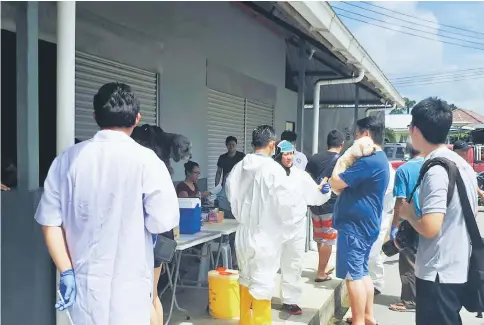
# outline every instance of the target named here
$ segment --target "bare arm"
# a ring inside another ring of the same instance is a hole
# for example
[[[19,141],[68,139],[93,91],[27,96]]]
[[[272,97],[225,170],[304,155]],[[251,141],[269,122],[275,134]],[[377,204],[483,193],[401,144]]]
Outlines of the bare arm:
[[[215,178],[215,186],[219,185],[221,180],[221,176],[223,171],[222,168],[218,167],[217,170]]]
[[[393,227],[398,227],[400,222],[400,209],[404,200],[401,198],[397,198],[395,203],[394,210],[394,214],[392,224]]]
[[[339,190],[340,190],[344,189],[349,186],[341,179],[339,175],[334,175],[334,176],[330,178],[329,182],[332,189]]]
[[[412,207],[410,209],[414,212],[411,212],[405,217],[416,231],[423,236],[430,239],[436,237],[440,233],[443,223],[444,213],[432,213],[424,214],[421,219],[418,219],[415,214],[415,211],[412,203]],[[408,203],[404,203],[404,205],[408,205]]]
[[[69,255],[64,232],[62,227],[54,226],[42,226],[43,235],[50,255],[60,273],[73,268],[73,266]]]

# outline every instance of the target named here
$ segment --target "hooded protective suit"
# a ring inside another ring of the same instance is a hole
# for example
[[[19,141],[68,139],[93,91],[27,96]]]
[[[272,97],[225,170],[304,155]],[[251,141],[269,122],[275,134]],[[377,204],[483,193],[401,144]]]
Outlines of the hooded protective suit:
[[[69,148],[54,160],[47,176],[44,192],[35,216],[38,223],[44,226],[62,226],[65,232],[68,249],[75,273],[77,296],[71,312],[74,323],[81,325],[150,325],[150,313],[152,306],[153,274],[153,240],[151,234],[159,234],[172,229],[179,224],[179,210],[178,201],[170,175],[165,165],[152,150],[142,147],[127,135],[117,131],[104,130],[98,132],[91,140],[85,141]]]
[[[302,293],[302,288],[300,284],[303,260],[305,249],[307,231],[307,206],[318,206],[324,204],[330,199],[331,191],[326,194],[322,194],[318,188],[316,183],[308,173],[294,166],[290,170],[289,178],[294,190],[294,199],[298,204],[294,207],[292,218],[287,224],[287,228],[283,231],[284,237],[281,260],[281,268],[282,282],[281,287],[283,303],[289,305],[298,304]]]
[[[373,281],[374,287],[380,292],[382,292],[384,285],[384,255],[382,252],[382,246],[391,228],[391,224],[393,219],[393,214],[391,213],[395,204],[395,199],[393,195],[393,191],[395,179],[395,171],[390,163],[390,173],[389,181],[385,195],[383,204],[382,221],[380,228],[380,232],[378,237],[371,249],[369,257],[369,267],[370,275]]]

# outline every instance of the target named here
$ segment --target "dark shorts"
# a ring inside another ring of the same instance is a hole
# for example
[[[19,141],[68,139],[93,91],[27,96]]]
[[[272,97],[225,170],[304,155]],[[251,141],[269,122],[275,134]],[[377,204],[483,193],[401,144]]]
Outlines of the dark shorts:
[[[171,231],[170,231],[160,234],[160,236],[163,236],[170,239],[174,240],[174,233],[172,229]],[[157,268],[161,266],[162,262],[162,261],[155,258],[154,261],[154,268]]]
[[[463,295],[465,294],[465,284],[455,284],[439,283],[438,275],[435,281],[428,281],[416,278],[416,325],[462,325],[462,321],[460,315],[460,311],[462,308]]]
[[[339,233],[337,239],[336,264],[336,275],[338,278],[350,280],[360,280],[364,277],[369,275],[369,266],[368,264],[370,252],[374,241],[366,240],[360,238],[349,234]]]

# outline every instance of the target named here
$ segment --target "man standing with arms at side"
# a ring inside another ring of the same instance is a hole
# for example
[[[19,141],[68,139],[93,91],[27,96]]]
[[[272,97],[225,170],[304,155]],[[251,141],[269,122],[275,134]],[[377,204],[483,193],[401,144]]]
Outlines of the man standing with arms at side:
[[[234,166],[246,156],[243,152],[237,151],[237,139],[233,136],[228,136],[225,142],[227,150],[225,154],[220,155],[217,164],[217,170],[215,178],[215,186],[219,185],[222,180],[221,186],[224,186],[228,175]]]
[[[70,147],[56,158],[52,164],[44,185],[44,192],[36,213],[35,218],[42,228],[48,250],[60,274],[59,288],[63,299],[55,305],[60,310],[72,307],[71,314],[74,324],[107,325],[150,325],[150,312],[152,308],[153,274],[153,239],[151,234],[159,234],[173,229],[179,222],[179,208],[175,190],[166,166],[153,151],[138,144],[129,136],[141,118],[139,102],[127,84],[109,83],[101,87],[94,97],[94,117],[101,130],[91,139]]]
[[[334,204],[335,204],[337,197],[333,192],[330,199],[321,206],[310,207],[313,226],[313,239],[317,244],[319,256],[318,271],[314,282],[323,282],[331,280],[330,274],[334,268],[328,265],[332,251],[332,247],[336,245],[337,231],[332,226]],[[326,177],[330,178],[332,174],[340,153],[344,145],[344,135],[337,130],[333,130],[327,134],[327,143],[328,151],[316,154],[311,157],[307,165],[306,170],[316,182]]]
[[[393,194],[396,199],[390,239],[394,240],[398,231],[398,228],[401,221],[400,214],[400,208],[402,204],[411,194],[416,185],[419,175],[420,170],[423,164],[424,160],[419,151],[415,150],[411,144],[407,142],[407,152],[411,159],[398,168],[396,172]],[[402,285],[400,303],[389,305],[391,310],[400,312],[404,311],[415,310],[416,293],[415,274],[415,265],[416,253],[411,249],[405,249],[399,252],[399,272]],[[418,203],[417,199],[414,203]]]
[[[416,211],[414,204],[403,202],[400,208],[400,216],[409,221],[412,226],[419,234],[419,240],[415,265],[416,285],[416,325],[458,325],[462,324],[460,313],[468,272],[471,246],[456,185],[451,201],[447,203],[447,196],[449,181],[448,174],[443,166],[434,166],[428,170],[423,178],[418,196],[421,212]],[[452,123],[452,110],[446,102],[436,98],[428,98],[415,105],[411,112],[412,120],[409,126],[409,131],[412,141],[412,145],[424,155],[426,160],[439,157],[447,158],[455,163],[465,184],[467,195],[475,216],[477,212],[477,182],[475,173],[470,165],[456,153],[448,149],[445,143]]]
[[[383,134],[384,128],[383,123],[374,117],[370,116],[357,121],[356,139],[366,136],[370,137],[377,147],[377,151],[369,156],[360,158],[344,172],[330,179],[330,184],[333,189],[343,190],[336,202],[333,215],[334,228],[338,231],[336,266],[336,277],[346,280],[352,314],[352,325],[377,325],[373,312],[374,288],[369,272],[369,255],[373,244],[378,237],[382,219],[383,203],[386,190],[389,180],[389,164],[386,155],[381,149],[383,142]]]
[[[296,149],[294,155],[293,166],[300,169],[301,170],[306,170],[306,165],[308,164],[308,160],[305,154],[301,152]],[[281,135],[281,141],[285,140],[289,142],[296,148],[297,135],[294,131],[285,130]]]

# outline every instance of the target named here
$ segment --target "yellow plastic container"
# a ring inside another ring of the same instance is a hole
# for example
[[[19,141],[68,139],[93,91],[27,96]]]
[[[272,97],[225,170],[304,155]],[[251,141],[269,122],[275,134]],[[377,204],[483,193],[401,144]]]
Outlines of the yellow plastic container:
[[[240,316],[240,296],[238,279],[239,279],[238,271],[234,270],[230,270],[223,268],[218,268],[216,270],[209,271],[208,276],[209,298],[209,306],[211,317],[218,319],[238,319]]]

